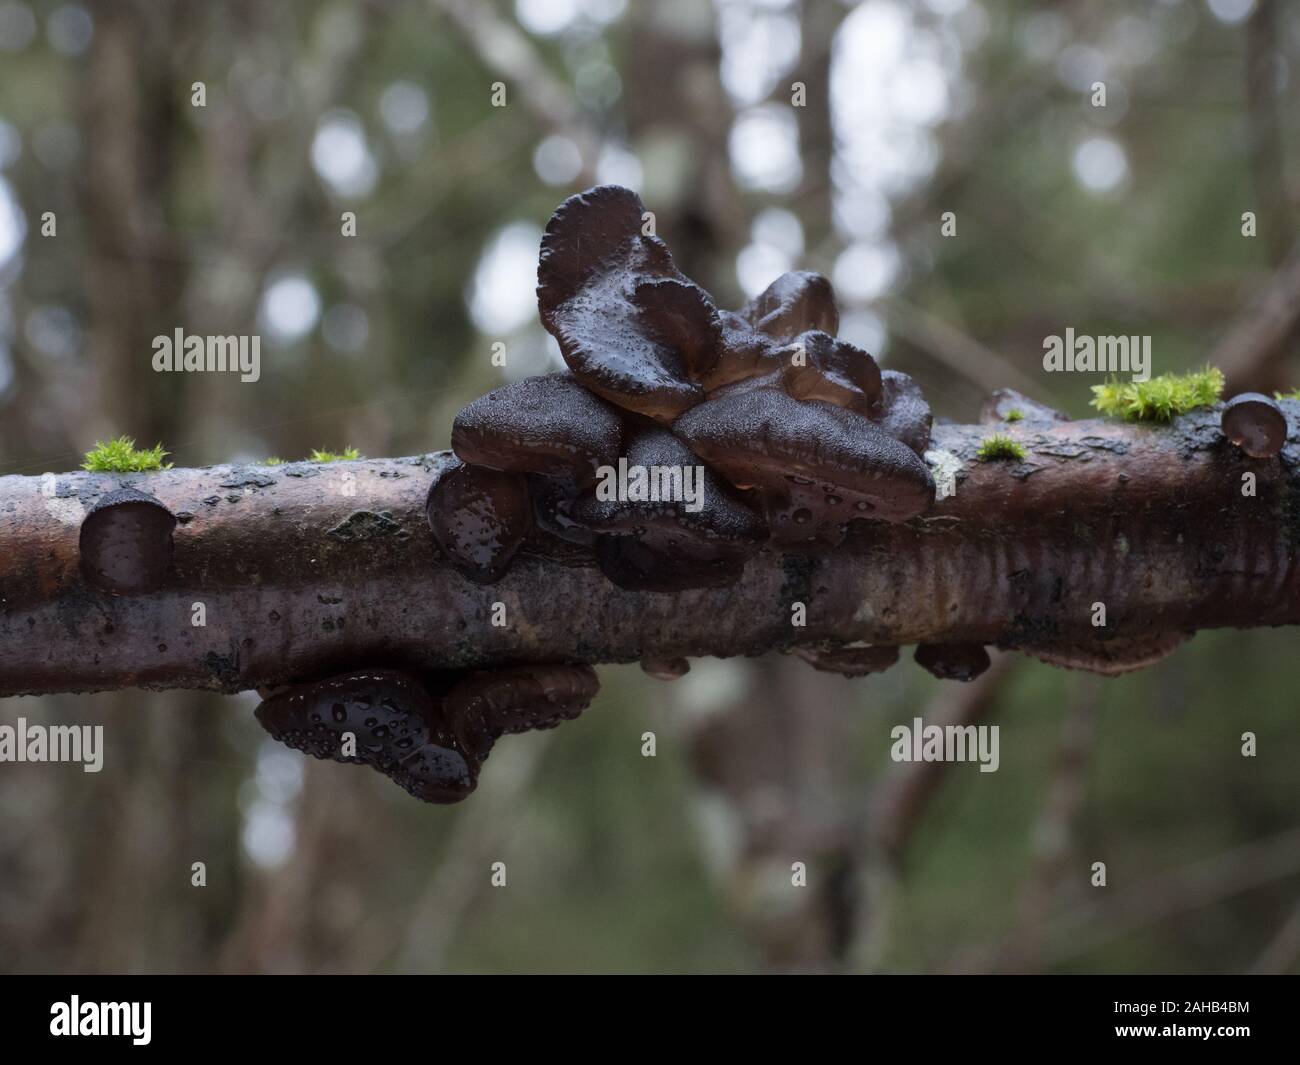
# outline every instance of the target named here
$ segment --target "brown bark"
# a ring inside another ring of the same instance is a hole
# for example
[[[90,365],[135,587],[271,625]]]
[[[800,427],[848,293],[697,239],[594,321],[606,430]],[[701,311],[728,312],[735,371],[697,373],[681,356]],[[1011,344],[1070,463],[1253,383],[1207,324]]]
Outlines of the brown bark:
[[[857,523],[844,546],[823,556],[759,552],[736,586],[665,594],[626,591],[611,584],[584,553],[553,541],[531,541],[497,585],[472,585],[444,564],[428,534],[423,503],[446,455],[315,465],[181,469],[141,475],[73,474],[0,478],[0,695],[133,687],[190,687],[231,692],[360,667],[457,668],[541,660],[628,661],[647,656],[755,654],[820,641],[890,644],[976,642],[1031,650],[1057,662],[1115,670],[1153,660],[1198,628],[1292,624],[1300,620],[1300,578],[1294,562],[1300,527],[1300,449],[1292,442],[1275,460],[1250,460],[1222,439],[1216,411],[1202,411],[1161,429],[1096,420],[1006,427],[1028,449],[1025,461],[979,462],[974,452],[990,430],[975,426],[937,426],[931,454],[946,454],[957,490],[907,524]],[[87,588],[78,566],[78,523],[97,497],[126,482],[149,491],[179,517],[170,579],[158,593],[111,598]],[[1293,442],[1300,404],[1285,402]],[[505,625],[490,624],[495,602],[506,604]],[[793,605],[806,605],[806,627],[792,625]],[[1105,603],[1106,626],[1092,626],[1096,603]],[[191,624],[196,602],[206,609],[206,626]],[[1244,473],[1256,475],[1255,495],[1243,495]]]

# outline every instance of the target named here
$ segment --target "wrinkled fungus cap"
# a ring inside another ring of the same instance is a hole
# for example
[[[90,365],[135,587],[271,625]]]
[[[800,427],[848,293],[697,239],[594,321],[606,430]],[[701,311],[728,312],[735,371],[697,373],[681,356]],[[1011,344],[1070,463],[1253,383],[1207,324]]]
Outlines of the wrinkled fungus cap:
[[[761,518],[738,498],[738,494],[705,466],[679,439],[655,426],[638,431],[629,442],[627,491],[605,499],[599,489],[572,503],[570,513],[577,522],[602,534],[595,554],[606,576],[621,586],[660,592],[727,584],[740,577],[744,561],[768,533]],[[685,499],[688,476],[694,502]],[[640,492],[630,478],[640,473]],[[652,491],[661,498],[648,498]]]
[[[738,314],[724,310],[719,312],[722,329],[719,356],[713,368],[703,381],[709,393],[738,381],[780,372],[784,365],[785,343],[757,332]]]
[[[558,373],[522,379],[482,395],[461,409],[454,420],[451,441],[453,450],[463,462],[507,472],[568,476],[581,483],[590,483],[598,466],[612,462],[618,453],[621,436],[619,418],[614,409],[581,386],[569,373]]]
[[[669,277],[645,280],[638,283],[631,297],[638,310],[641,324],[647,335],[678,352],[682,358],[685,371],[692,380],[701,381],[717,364],[722,338],[722,324],[719,314],[710,297],[697,285],[684,279]]]
[[[690,379],[688,366],[697,369],[710,363],[714,355],[704,350],[676,348],[684,330],[702,308],[697,296],[683,294],[694,286],[676,270],[665,243],[643,232],[644,207],[635,193],[619,186],[599,186],[569,198],[555,211],[546,228],[539,258],[537,295],[542,324],[556,337],[565,361],[584,386],[616,405],[667,424],[704,398],[702,386]],[[680,283],[663,289],[664,307],[656,308],[654,282],[666,279]]]
[[[788,272],[781,275],[762,292],[743,307],[739,314],[756,331],[780,340],[787,340],[807,331],[816,330],[832,335],[838,331],[839,315],[832,286],[825,276],[812,272]]]
[[[914,379],[900,371],[886,370],[881,373],[881,390],[880,399],[870,416],[885,433],[901,441],[920,457],[929,447],[933,420],[931,410]]]
[[[529,474],[527,479],[534,506],[534,516],[536,527],[568,543],[590,547],[594,543],[595,534],[572,517],[570,511],[573,504],[580,496],[582,490],[574,480],[569,478]]]
[[[571,505],[570,514],[583,525],[598,532],[635,536],[664,550],[691,554],[708,553],[712,548],[732,544],[754,544],[766,538],[761,519],[738,499],[735,492],[711,471],[674,435],[655,426],[635,432],[629,443],[626,459],[628,470],[645,471],[645,495],[654,492],[665,498],[600,498],[598,493],[589,493]],[[697,500],[692,504],[684,498],[688,476]]]
[[[101,497],[88,512],[81,524],[79,539],[80,569],[88,584],[100,591],[115,595],[141,594],[157,590],[163,584],[173,554],[173,534],[177,521],[169,509],[151,495],[132,488],[119,488]]]
[[[728,393],[683,415],[673,429],[699,457],[739,487],[759,486],[784,491],[801,480],[821,485],[839,500],[849,495],[870,505],[871,512],[862,516],[901,522],[924,511],[934,498],[934,483],[925,465],[910,448],[884,433],[877,424],[850,411],[817,402],[804,403],[772,388]]]
[[[815,329],[801,334],[792,342],[794,354],[790,355],[783,375],[783,384],[787,393],[797,399],[822,401],[868,416],[881,397],[882,374],[871,355],[853,345]]]

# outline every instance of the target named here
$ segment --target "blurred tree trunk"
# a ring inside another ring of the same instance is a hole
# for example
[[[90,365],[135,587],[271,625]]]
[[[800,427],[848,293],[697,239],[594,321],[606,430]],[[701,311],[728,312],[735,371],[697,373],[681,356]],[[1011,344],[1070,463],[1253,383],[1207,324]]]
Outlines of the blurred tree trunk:
[[[154,374],[151,367],[152,337],[186,324],[183,302],[188,276],[188,249],[173,236],[171,212],[184,192],[177,156],[189,130],[182,109],[189,106],[189,82],[183,60],[199,30],[196,7],[114,2],[95,6],[95,31],[78,95],[85,157],[76,221],[86,235],[87,355],[95,370],[97,404],[91,419],[102,423],[106,434],[126,433],[145,443],[177,439],[190,378]],[[211,955],[212,910],[221,893],[190,887],[190,863],[222,864],[213,847],[230,843],[204,815],[203,778],[194,768],[219,748],[220,715],[203,692],[167,695],[168,712],[141,713],[141,695],[128,692],[109,697],[102,718],[109,748],[103,783],[110,796],[91,810],[92,825],[68,824],[65,830],[86,847],[73,874],[96,888],[79,893],[84,901],[74,955],[65,967],[93,971],[144,968],[165,957],[172,968],[191,971],[205,967]]]

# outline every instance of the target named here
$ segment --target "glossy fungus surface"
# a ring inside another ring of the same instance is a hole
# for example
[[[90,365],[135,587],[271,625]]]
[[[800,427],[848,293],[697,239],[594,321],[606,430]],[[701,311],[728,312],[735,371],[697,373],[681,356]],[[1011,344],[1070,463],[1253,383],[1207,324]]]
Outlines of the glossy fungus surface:
[[[533,512],[526,478],[521,474],[506,473],[478,466],[460,465],[441,476],[430,492],[426,507],[428,520],[436,542],[459,572],[477,583],[491,583],[500,579],[532,526]]]
[[[794,350],[783,376],[784,390],[798,400],[819,400],[868,416],[881,397],[882,375],[874,360],[865,352],[824,332],[814,330],[799,335],[794,342]]]
[[[1272,458],[1278,454],[1285,442],[1288,430],[1285,416],[1276,401],[1259,393],[1242,393],[1225,402],[1221,417],[1221,428],[1226,437],[1246,454],[1255,458]]]
[[[850,678],[855,678],[886,671],[898,662],[899,648],[892,646],[868,646],[864,647],[841,647],[833,648],[795,647],[793,653],[820,671],[837,673]]]
[[[587,665],[541,664],[474,672],[457,681],[446,694],[444,701],[446,717],[484,753],[503,735],[553,728],[580,715],[598,692],[599,684],[594,671]]]
[[[163,585],[173,555],[173,534],[177,521],[171,511],[152,496],[133,488],[119,488],[103,496],[90,510],[82,521],[79,536],[79,559],[81,571],[88,584],[100,591],[115,595],[132,595],[155,591]]]
[[[262,702],[254,713],[259,722],[274,739],[317,758],[367,765],[389,777],[421,801],[443,803],[459,801],[475,789],[481,756],[473,741],[451,729],[424,683],[418,677],[394,670],[364,670],[295,686]]]
[[[538,273],[538,304],[543,325],[556,337],[566,363],[586,388],[623,408],[667,423],[703,399],[703,388],[688,377],[685,354],[662,337],[662,316],[645,310],[647,283],[667,279],[690,284],[676,269],[665,243],[644,231],[644,207],[634,192],[617,186],[600,186],[566,200],[551,218],[542,241]]]
[[[908,375],[898,371],[887,370],[882,372],[880,400],[873,409],[870,416],[886,434],[899,440],[920,457],[929,447],[933,419],[931,410],[916,382]]]
[[[453,423],[451,448],[463,462],[507,472],[567,477],[586,484],[594,479],[597,467],[615,461],[620,447],[621,427],[617,412],[564,372],[522,379],[485,394],[461,409]]]
[[[914,654],[915,661],[936,677],[943,680],[971,681],[986,671],[991,663],[986,649],[980,644],[920,644]]]
[[[680,273],[635,192],[602,185],[567,199],[549,221],[540,251],[537,296],[542,323],[557,339],[570,372],[516,381],[473,401],[456,416],[452,447],[465,465],[441,474],[430,495],[428,515],[438,545],[464,575],[484,584],[501,579],[522,542],[533,534],[570,551],[587,547],[609,580],[632,589],[666,593],[728,584],[740,578],[746,558],[769,540],[780,549],[823,551],[841,542],[852,521],[906,521],[930,507],[935,485],[921,456],[928,446],[932,415],[916,384],[904,374],[880,370],[870,354],[834,336],[840,320],[831,283],[811,271],[784,273],[738,311],[720,310],[706,292]],[[683,473],[702,467],[702,499],[638,496],[632,486],[645,469],[684,484]],[[611,470],[619,470],[618,495],[600,494]]]

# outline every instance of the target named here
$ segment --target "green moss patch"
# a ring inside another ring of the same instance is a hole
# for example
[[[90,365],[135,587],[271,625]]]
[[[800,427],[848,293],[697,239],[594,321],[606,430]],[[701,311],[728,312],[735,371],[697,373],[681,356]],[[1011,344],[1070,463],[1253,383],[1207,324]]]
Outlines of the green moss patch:
[[[1195,409],[1212,405],[1218,401],[1224,387],[1224,376],[1218,368],[1208,367],[1204,370],[1181,374],[1163,374],[1144,381],[1121,382],[1116,379],[1101,385],[1093,386],[1092,406],[1106,415],[1132,421],[1169,422],[1175,417]]]
[[[1022,445],[1009,436],[1002,434],[995,434],[981,441],[976,457],[981,462],[1008,460],[1023,460],[1026,456],[1026,450]]]
[[[313,449],[308,460],[319,463],[326,463],[357,460],[363,457],[355,447],[346,447],[340,452],[335,452],[319,449]]]
[[[162,460],[169,454],[160,443],[149,449],[137,449],[133,439],[125,435],[106,442],[97,441],[94,447],[86,453],[82,469],[93,472],[134,473],[170,469],[173,465]]]

